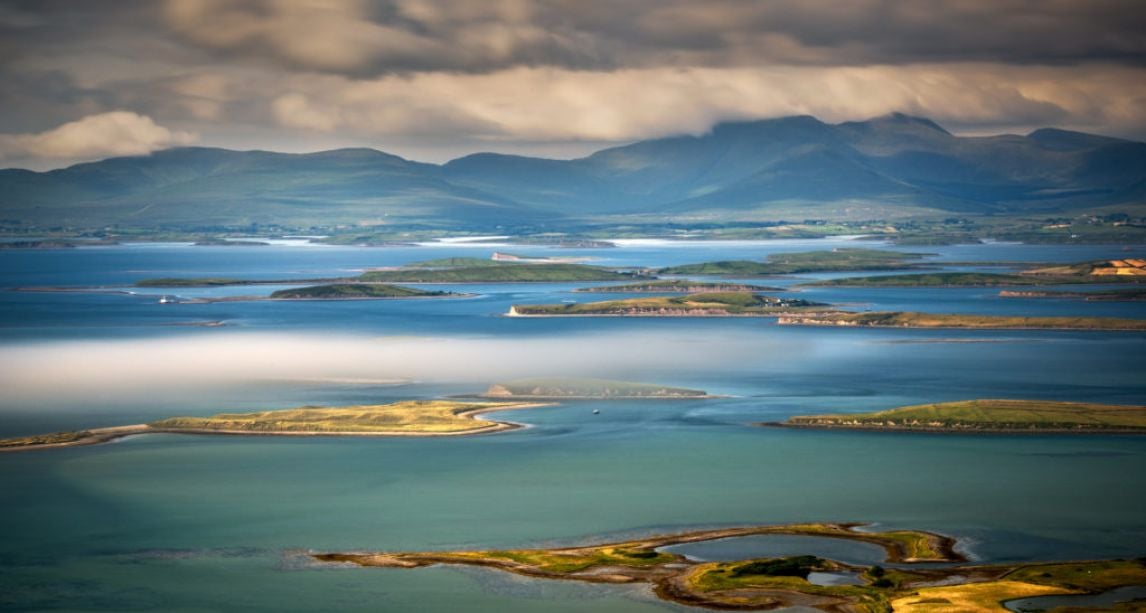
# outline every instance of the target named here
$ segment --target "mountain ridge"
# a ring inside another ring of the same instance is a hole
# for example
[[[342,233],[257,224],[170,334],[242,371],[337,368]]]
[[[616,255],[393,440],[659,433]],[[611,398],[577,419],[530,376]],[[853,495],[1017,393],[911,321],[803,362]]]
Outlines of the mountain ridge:
[[[579,159],[565,160],[482,152],[438,164],[417,162],[375,149],[359,147],[300,153],[194,147],[173,148],[141,156],[117,157],[44,172],[15,169],[0,170],[0,218],[8,223],[86,225],[182,225],[419,223],[483,225],[550,222],[602,216],[720,212],[750,215],[779,205],[866,202],[919,207],[945,212],[994,214],[1055,212],[1140,201],[1146,179],[1146,143],[1053,128],[1042,128],[1025,135],[957,136],[928,118],[895,113],[863,121],[829,124],[809,116],[717,123],[705,134],[667,136],[604,149]]]

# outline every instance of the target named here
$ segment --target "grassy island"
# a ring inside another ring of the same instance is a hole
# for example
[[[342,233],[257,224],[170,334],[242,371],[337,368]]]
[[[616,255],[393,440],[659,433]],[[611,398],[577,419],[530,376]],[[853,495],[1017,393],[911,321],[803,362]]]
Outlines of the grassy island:
[[[881,287],[989,287],[1113,283],[1146,283],[1146,261],[1134,259],[1080,263],[1068,265],[1032,268],[1015,274],[971,272],[942,272],[914,274],[856,277],[819,281],[806,284],[810,286]]]
[[[288,284],[434,283],[495,283],[613,281],[632,280],[639,277],[636,273],[622,272],[606,268],[573,263],[548,261],[538,262],[506,261],[464,257],[455,257],[430,260],[408,264],[400,268],[368,271],[351,278],[288,279],[184,278],[161,278],[141,280],[136,283],[136,287],[203,287],[249,285]]]
[[[915,261],[927,254],[852,248],[841,248],[836,250],[778,254],[770,255],[765,262],[739,260],[712,262],[677,266],[660,269],[657,274],[670,275],[710,275],[747,277],[822,272],[851,271],[869,270],[873,271],[910,269],[919,266]]]
[[[953,539],[933,533],[910,530],[871,532],[857,530],[857,524],[800,524],[706,530],[595,545],[562,548],[424,552],[324,553],[313,555],[319,561],[388,568],[416,568],[439,564],[481,566],[534,578],[572,580],[596,583],[643,583],[651,585],[658,598],[683,604],[718,609],[762,609],[802,606],[829,611],[858,611],[871,613],[891,611],[932,611],[1007,612],[1002,603],[1013,598],[1041,595],[1099,593],[1116,587],[1146,583],[1146,560],[1006,565],[961,565],[942,567],[864,567],[808,555],[705,563],[662,549],[671,545],[757,535],[800,535],[855,540],[883,546],[888,562],[906,565],[921,562],[965,563],[965,559],[955,551]],[[813,572],[842,573],[855,578],[857,585],[833,585],[811,582]]]
[[[425,262],[402,269],[371,271],[358,276],[357,281],[368,282],[426,283],[521,282],[552,282],[611,281],[632,279],[634,275],[603,268],[581,264],[561,263],[532,264],[528,263],[479,260],[481,264],[470,263],[460,266],[439,267],[426,265],[435,262]]]
[[[831,326],[840,327],[872,327],[938,329],[1051,330],[1130,331],[1146,331],[1146,320],[1096,317],[1042,317],[923,313],[919,312],[871,312],[857,313],[836,311],[836,312],[802,314],[781,314],[778,320],[779,325]]]
[[[430,400],[426,401],[407,401],[384,405],[368,405],[330,408],[309,406],[293,409],[234,414],[220,414],[208,417],[174,417],[147,424],[153,429],[170,432],[206,432],[262,434],[353,434],[398,435],[455,434],[496,431],[518,427],[509,423],[478,420],[474,416],[491,411],[534,407],[538,404],[502,403],[466,403],[451,401]]]
[[[508,314],[512,316],[651,316],[655,317],[774,316],[784,313],[824,310],[828,305],[804,300],[759,295],[749,292],[691,294],[678,297],[656,297],[585,303],[528,305],[513,305]]]
[[[1004,290],[999,292],[999,297],[1014,298],[1054,298],[1081,299],[1087,301],[1146,301],[1146,288],[1140,287],[1132,287],[1109,290],[1081,292],[1026,290]]]
[[[1066,265],[1043,267],[1024,271],[1027,275],[1058,277],[1073,276],[1091,278],[1097,277],[1102,278],[1109,277],[1120,278],[1128,280],[1146,281],[1146,260],[1134,258],[1119,260],[1105,260]]]
[[[970,272],[935,272],[917,274],[852,277],[811,282],[801,285],[820,287],[986,287],[1009,286],[1042,285],[1047,284],[1048,280],[1035,278],[1018,274]]]
[[[194,246],[216,246],[239,247],[255,247],[270,246],[270,243],[261,241],[230,239],[216,237],[214,238],[204,238],[193,243]]]
[[[173,417],[146,424],[58,433],[0,440],[0,451],[17,451],[43,448],[97,444],[133,434],[160,433],[262,435],[413,436],[443,436],[488,433],[515,429],[522,426],[512,422],[477,419],[482,413],[547,406],[539,403],[501,402],[476,403],[438,400],[419,400],[380,405],[368,405],[341,407],[304,406],[299,408],[248,413],[225,413],[207,417]]]
[[[973,400],[911,406],[869,413],[802,416],[793,417],[783,424],[765,424],[812,428],[834,428],[875,430],[973,433],[981,432],[1079,432],[1146,433],[1146,407],[1051,401],[978,399]]]
[[[679,279],[641,282],[621,285],[586,287],[574,290],[578,292],[599,293],[683,293],[687,294],[710,293],[745,292],[785,291],[781,288],[735,283],[711,282],[698,282]]]
[[[404,298],[442,296],[450,295],[450,292],[430,291],[384,284],[352,283],[354,284],[334,284],[313,286],[275,291],[270,295],[270,299],[279,300],[342,300],[365,299]]]
[[[691,389],[602,379],[578,379],[564,378],[550,379],[534,378],[493,384],[481,395],[486,398],[509,399],[513,398],[526,399],[564,399],[629,398],[654,399],[701,398],[708,397],[704,391]]]

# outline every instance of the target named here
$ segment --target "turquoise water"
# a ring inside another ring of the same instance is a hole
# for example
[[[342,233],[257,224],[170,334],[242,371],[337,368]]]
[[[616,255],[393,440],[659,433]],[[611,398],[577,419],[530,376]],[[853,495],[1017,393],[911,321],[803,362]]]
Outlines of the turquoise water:
[[[104,285],[140,294],[0,292],[0,435],[130,423],[179,414],[386,401],[467,393],[504,378],[568,374],[636,379],[701,388],[728,398],[678,401],[588,401],[506,414],[530,428],[491,436],[441,439],[244,438],[148,435],[95,447],[0,455],[0,608],[90,610],[654,611],[680,608],[656,601],[645,588],[536,581],[476,569],[367,570],[309,564],[304,552],[334,550],[413,550],[563,545],[701,527],[805,521],[864,521],[883,527],[921,528],[960,536],[969,555],[988,561],[1142,556],[1146,551],[1146,438],[1127,436],[957,436],[774,430],[748,424],[815,412],[872,410],[908,404],[980,397],[1038,398],[1146,404],[1146,335],[1125,333],[850,330],[778,327],[760,319],[518,319],[499,317],[513,303],[603,299],[574,291],[578,284],[458,285],[476,297],[450,300],[159,305],[160,290],[130,290],[135,279],[159,276],[221,275],[269,278],[320,276],[452,255],[489,256],[489,247],[458,246],[374,249],[279,246],[247,250],[151,245],[52,251],[0,251],[0,286]],[[1143,304],[1003,300],[992,290],[855,290],[805,291],[806,297],[886,308],[1143,317]],[[841,240],[726,244],[636,243],[613,249],[565,251],[519,246],[502,251],[597,257],[599,263],[661,265],[851,245]],[[931,248],[941,260],[1066,262],[1141,254],[1141,248],[981,245]],[[233,295],[236,288],[186,290],[197,295]],[[220,321],[220,328],[184,325]],[[240,293],[270,293],[260,285]]]

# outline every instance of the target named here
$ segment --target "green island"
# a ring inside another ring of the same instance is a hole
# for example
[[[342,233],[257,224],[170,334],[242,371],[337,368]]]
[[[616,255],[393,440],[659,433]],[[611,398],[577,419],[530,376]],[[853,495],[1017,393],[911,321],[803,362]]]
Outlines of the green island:
[[[1117,587],[1146,584],[1146,559],[1004,565],[968,565],[965,558],[956,551],[954,538],[913,529],[883,532],[859,531],[860,524],[812,523],[703,530],[594,545],[563,548],[420,552],[328,553],[312,554],[318,561],[372,567],[407,569],[436,565],[481,566],[534,578],[606,583],[649,584],[660,599],[686,605],[725,610],[753,610],[800,606],[823,610],[880,613],[888,611],[933,611],[1007,612],[1002,603],[1015,598],[1059,594],[1097,594]],[[674,545],[757,535],[798,535],[862,541],[883,547],[887,561],[898,567],[860,566],[808,555],[718,562],[701,562],[662,548]],[[856,578],[856,585],[821,585],[808,580],[813,572],[844,574]],[[919,567],[908,566],[925,562],[942,562],[958,565]]]
[[[1017,273],[950,272],[854,277],[811,282],[803,285],[827,287],[835,286],[856,287],[980,287],[1120,283],[1135,283],[1146,282],[1146,261],[1134,259],[1086,262],[1075,264],[1030,268]]]
[[[1043,285],[1051,283],[1048,279],[1041,279],[1018,274],[971,272],[935,272],[916,274],[868,276],[825,280],[804,283],[800,285],[811,287],[981,287]]]
[[[432,268],[439,269],[458,268],[489,267],[497,267],[502,265],[502,263],[489,258],[461,257],[450,257],[427,260],[407,264],[402,268],[410,268],[421,269]]]
[[[823,311],[828,305],[805,300],[758,295],[750,292],[728,292],[724,293],[705,293],[674,297],[655,297],[584,303],[524,305],[512,305],[507,315],[515,317],[542,316],[641,316],[664,317],[707,317],[750,316],[773,317],[783,313]]]
[[[964,314],[944,314],[913,312],[866,312],[860,313],[836,311],[832,312],[779,314],[777,325],[939,329],[1045,330],[1134,331],[1146,331],[1146,320],[1102,317],[1030,316],[1007,316]]]
[[[250,280],[230,278],[160,278],[137,281],[136,287],[199,287],[283,284],[409,283],[561,282],[633,280],[637,274],[575,263],[531,263],[498,261],[474,258],[445,258],[414,263],[391,270],[372,270],[350,278],[288,279],[266,279]]]
[[[691,281],[682,279],[673,279],[642,282],[628,284],[579,288],[573,291],[589,293],[684,293],[688,294],[709,293],[744,292],[785,291],[781,288],[737,283]]]
[[[1003,290],[999,292],[999,297],[1014,298],[1056,298],[1081,299],[1087,301],[1139,301],[1146,300],[1146,288],[1137,287],[1108,290],[1081,292],[1058,291],[1022,290]]]
[[[483,263],[442,268],[421,266],[413,266],[402,269],[371,271],[362,274],[357,279],[364,282],[433,283],[464,283],[487,282],[492,283],[610,281],[633,279],[634,274],[581,264],[565,263],[553,263],[535,264],[516,262],[482,261]]]
[[[760,425],[779,427],[816,428],[894,431],[914,431],[964,433],[995,432],[1027,433],[1035,432],[1120,433],[1146,433],[1146,407],[1056,401],[1026,400],[978,399],[910,406],[868,413],[795,416],[782,423],[768,423]]]
[[[711,262],[662,268],[656,272],[665,275],[765,276],[806,273],[869,270],[899,270],[917,268],[918,264],[914,262],[928,254],[854,248],[840,248],[835,250],[777,254],[770,255],[765,262],[741,260]]]
[[[710,397],[706,392],[699,390],[650,384],[602,379],[576,378],[532,378],[492,384],[481,396],[485,398],[506,399],[597,399],[601,398],[622,399],[662,399],[705,398]]]
[[[254,247],[271,246],[268,242],[253,240],[242,240],[230,239],[219,237],[211,237],[197,240],[192,246],[216,246],[239,247]]]
[[[130,435],[154,433],[313,436],[450,436],[499,432],[523,427],[513,422],[477,419],[486,412],[534,408],[547,405],[538,403],[508,402],[477,403],[440,400],[417,400],[381,405],[367,405],[340,407],[303,406],[298,408],[247,413],[226,413],[205,417],[173,417],[145,424],[38,435],[0,440],[0,451],[20,451],[44,448],[98,444]]]
[[[368,299],[403,298],[427,297],[457,295],[450,292],[431,291],[385,284],[349,283],[311,286],[277,291],[270,294],[269,299],[276,300],[345,300]]]

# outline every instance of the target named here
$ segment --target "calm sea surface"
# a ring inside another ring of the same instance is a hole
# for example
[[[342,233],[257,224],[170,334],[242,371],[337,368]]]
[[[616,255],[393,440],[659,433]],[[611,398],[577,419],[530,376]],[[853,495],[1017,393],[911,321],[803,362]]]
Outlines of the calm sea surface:
[[[703,527],[807,521],[855,521],[944,532],[961,538],[969,555],[988,561],[1146,556],[1146,437],[1093,435],[965,436],[772,430],[749,425],[800,414],[875,410],[910,404],[973,398],[1028,398],[1146,404],[1146,334],[1077,332],[853,330],[777,327],[767,319],[502,318],[511,304],[598,300],[624,295],[575,293],[578,284],[428,286],[470,295],[434,300],[158,304],[163,295],[185,298],[269,294],[280,286],[166,290],[132,288],[140,278],[183,276],[295,279],[330,277],[439,257],[488,257],[494,249],[522,254],[584,256],[601,265],[658,266],[869,244],[826,240],[707,243],[624,242],[619,248],[586,250],[450,245],[374,249],[283,244],[255,249],[154,245],[38,251],[0,250],[0,435],[8,436],[228,411],[381,402],[473,392],[492,382],[526,376],[599,376],[695,387],[727,397],[713,400],[579,402],[506,414],[530,428],[490,436],[422,439],[256,438],[147,435],[102,446],[0,455],[0,610],[109,610],[636,611],[677,610],[641,588],[538,581],[475,569],[371,570],[312,565],[303,553],[330,550],[416,550],[560,545]],[[942,289],[792,288],[818,275],[752,282],[798,290],[793,296],[875,310],[1145,317],[1144,303],[1003,299],[996,288]],[[969,262],[1065,262],[1146,255],[1143,247],[985,245],[902,249],[935,253],[927,261],[966,269]],[[99,290],[68,293],[13,291],[32,286],[99,286]],[[730,555],[726,542],[693,552],[716,559]],[[841,557],[871,554],[836,544]]]

